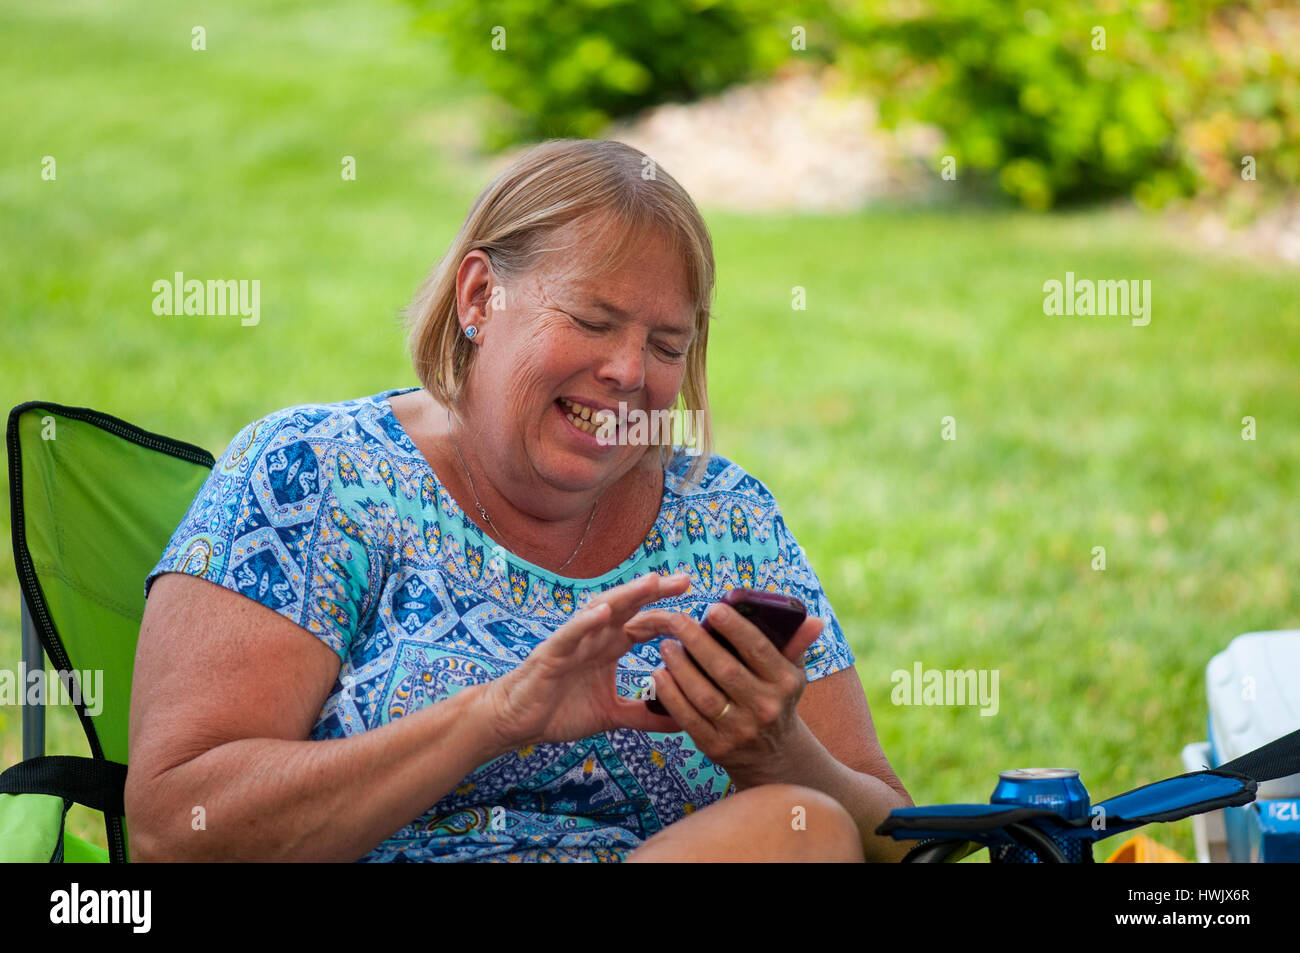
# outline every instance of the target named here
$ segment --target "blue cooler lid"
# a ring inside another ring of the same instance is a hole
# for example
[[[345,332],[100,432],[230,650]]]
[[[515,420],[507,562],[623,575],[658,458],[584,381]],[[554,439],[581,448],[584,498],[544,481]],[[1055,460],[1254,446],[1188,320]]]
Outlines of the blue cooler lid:
[[[1300,728],[1300,630],[1244,633],[1237,637],[1207,665],[1206,679],[1212,741],[1219,765]],[[1300,773],[1259,784],[1259,799],[1300,798]]]

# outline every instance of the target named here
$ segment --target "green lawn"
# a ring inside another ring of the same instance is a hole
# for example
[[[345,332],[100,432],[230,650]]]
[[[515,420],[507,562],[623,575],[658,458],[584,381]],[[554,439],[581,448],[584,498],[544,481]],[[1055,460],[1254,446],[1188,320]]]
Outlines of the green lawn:
[[[1294,270],[1204,253],[1130,213],[1102,211],[1044,217],[1001,211],[884,208],[844,217],[748,217],[705,210],[716,241],[720,281],[709,369],[719,451],[769,483],[818,572],[853,646],[884,748],[918,803],[987,799],[1000,768],[1074,765],[1096,799],[1181,770],[1180,747],[1205,735],[1204,665],[1239,632],[1300,626],[1300,592],[1288,576],[1300,522],[1293,498],[1300,452],[1300,323]],[[25,0],[0,7],[0,104],[7,119],[0,192],[5,317],[0,323],[0,404],[37,398],[94,407],[218,452],[244,422],[294,402],[341,400],[414,382],[396,317],[490,176],[467,149],[486,102],[451,75],[431,41],[411,34],[405,8],[381,2],[241,4],[239,11],[190,12],[165,3],[47,5]],[[261,280],[261,323],[248,328],[235,317],[155,317],[151,284],[174,273]],[[1046,317],[1041,285],[1070,271],[1078,277],[1151,280],[1151,325],[1134,328],[1126,317]],[[1000,709],[892,706],[890,673],[919,661],[929,669],[997,669]],[[7,545],[0,554],[0,668],[18,665],[18,589]],[[50,712],[50,751],[89,753],[72,713]],[[0,708],[0,766],[20,759],[20,711]],[[1190,857],[1190,821],[1146,831]],[[75,807],[69,829],[103,845],[100,816]],[[206,26],[207,51],[190,50],[192,26]],[[357,181],[340,178],[342,156],[357,157]],[[1256,418],[1258,440],[1240,438],[1244,415]],[[57,180],[40,178],[44,155],[56,158]],[[1106,571],[1090,569],[1095,546],[1106,547]],[[940,439],[943,417],[956,418],[956,440]],[[794,287],[806,289],[807,310],[791,309]]]

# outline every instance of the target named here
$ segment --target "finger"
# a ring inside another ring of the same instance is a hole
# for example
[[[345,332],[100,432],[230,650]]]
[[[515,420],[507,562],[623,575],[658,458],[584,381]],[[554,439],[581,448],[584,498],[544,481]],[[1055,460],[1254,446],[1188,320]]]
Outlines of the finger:
[[[625,630],[639,634],[649,632],[655,635],[666,634],[676,634],[677,630],[673,628],[685,621],[695,624],[693,617],[681,612],[660,608],[650,608],[636,613],[624,623]]]
[[[649,609],[637,614],[624,625],[624,630],[635,634],[638,639],[645,632],[661,635],[670,635],[682,641],[698,663],[712,674],[716,666],[731,661],[739,661],[720,642],[689,615],[664,609]]]
[[[764,681],[776,680],[790,664],[762,630],[730,606],[723,603],[718,603],[710,607],[706,615],[707,624],[734,646],[750,671]]]
[[[717,713],[723,710],[730,699],[724,691],[706,676],[688,654],[681,642],[666,638],[659,649],[665,666],[683,695],[688,699],[695,710],[704,713]]]
[[[694,666],[707,675],[717,687],[712,690],[726,696],[720,704],[713,705],[709,696],[695,694],[700,682],[693,678],[682,684],[684,690],[703,712],[720,711],[727,697],[740,703],[754,692],[759,682],[746,667],[743,661],[735,657],[693,619],[681,613],[668,612],[663,615],[662,627],[684,645]],[[661,644],[660,652],[667,664],[669,658],[664,649],[671,651],[670,639]]]
[[[685,642],[697,667],[707,668],[711,677],[714,671],[710,664],[715,666],[723,659],[735,661],[735,657],[696,623],[694,619],[683,613],[660,609],[649,609],[639,613],[623,625],[624,632],[635,641],[641,642],[665,636]],[[667,640],[660,647],[660,655],[664,658],[664,648],[667,644]]]
[[[541,644],[548,647],[547,651],[553,652],[560,656],[568,656],[578,649],[585,637],[604,626],[609,620],[611,609],[607,603],[592,602],[575,614],[549,638]]]
[[[679,614],[667,609],[645,609],[633,615],[625,624],[625,628],[635,628],[639,631],[645,631],[664,632],[671,616]]]
[[[601,594],[591,601],[607,603],[611,608],[611,618],[620,625],[648,603],[673,595],[680,595],[689,589],[690,576],[682,572],[667,577],[657,573],[649,573],[629,582],[613,588]]]
[[[647,699],[651,697],[657,698],[658,683],[654,681],[655,689],[652,694],[630,699],[620,696],[616,704],[619,726],[636,730],[669,733],[682,732],[682,728],[671,715],[660,715],[651,711],[646,704]],[[654,677],[653,671],[650,677],[653,683]]]
[[[655,639],[669,631],[670,617],[676,613],[662,609],[647,609],[636,613],[623,623],[623,631],[631,639],[636,642],[643,642]]]
[[[642,643],[652,641],[658,638],[663,634],[654,627],[638,626],[634,625],[630,620],[622,628],[624,635],[633,642],[638,643]]]
[[[716,739],[717,735],[712,723],[697,709],[685,695],[668,669],[657,669],[653,672],[656,697],[665,707],[674,721],[680,726],[679,730],[684,731],[695,740],[707,744]]]

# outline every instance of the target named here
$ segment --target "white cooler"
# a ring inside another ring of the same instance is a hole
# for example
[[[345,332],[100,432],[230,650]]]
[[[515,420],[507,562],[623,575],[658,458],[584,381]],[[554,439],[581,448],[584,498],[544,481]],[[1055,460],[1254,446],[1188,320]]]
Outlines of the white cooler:
[[[1300,728],[1300,630],[1249,633],[1237,637],[1207,665],[1208,741],[1186,745],[1181,754],[1188,772],[1218,766]],[[1256,800],[1250,804],[1193,816],[1197,857],[1200,862],[1259,862],[1300,861],[1300,773],[1260,784]]]

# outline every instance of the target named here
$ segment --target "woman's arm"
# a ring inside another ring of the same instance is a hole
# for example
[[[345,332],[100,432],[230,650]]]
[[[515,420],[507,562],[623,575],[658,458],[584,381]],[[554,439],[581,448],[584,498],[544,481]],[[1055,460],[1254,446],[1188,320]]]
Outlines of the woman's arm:
[[[912,798],[891,765],[880,744],[862,683],[855,667],[851,665],[806,684],[798,702],[796,726],[804,751],[796,760],[809,785],[836,798],[857,821],[865,859],[870,862],[898,862],[913,848],[917,841],[897,841],[874,831],[896,808],[915,806]],[[795,551],[791,559],[811,571],[797,543],[789,536],[786,544]]]
[[[165,574],[154,581],[137,650],[131,714],[129,766],[125,794],[132,859],[241,860],[356,860],[429,809],[484,763],[529,743],[568,741],[615,728],[654,731],[672,730],[672,719],[649,713],[643,703],[620,697],[615,682],[618,660],[636,645],[623,625],[647,603],[684,592],[690,579],[652,572],[602,593],[549,636],[519,666],[492,681],[469,687],[403,718],[344,739],[306,740],[339,673],[339,658],[325,644],[268,607],[212,583],[179,574]]]
[[[875,829],[894,808],[913,806],[912,799],[891,767],[880,746],[857,670],[850,667],[808,684],[799,700],[797,735],[775,777],[766,780],[808,785],[833,797],[858,821],[866,861],[898,862],[916,843],[875,835]]]
[[[491,731],[494,718],[485,685],[468,687],[450,698],[381,727],[344,739],[306,740],[339,673],[339,658],[328,646],[276,612],[215,584],[178,573],[157,578],[146,607],[136,658],[130,720],[130,749],[125,801],[132,860],[264,860],[355,861],[434,805],[477,767],[507,750]]]

